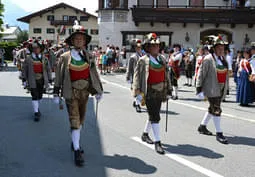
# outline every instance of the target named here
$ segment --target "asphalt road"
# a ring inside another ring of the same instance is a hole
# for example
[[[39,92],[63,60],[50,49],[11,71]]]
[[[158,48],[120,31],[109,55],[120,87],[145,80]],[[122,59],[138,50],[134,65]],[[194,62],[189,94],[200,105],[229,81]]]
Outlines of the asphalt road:
[[[81,144],[85,152],[85,166],[81,168],[74,167],[73,155],[70,149],[70,136],[68,118],[66,110],[59,110],[52,100],[52,95],[44,95],[41,105],[42,119],[38,123],[33,121],[31,98],[21,86],[21,82],[18,78],[18,74],[15,68],[9,68],[8,72],[0,72],[0,177],[110,177],[138,177],[142,176],[157,177],[197,177],[210,176],[215,177],[219,176],[230,177],[254,177],[255,155],[255,134],[254,130],[255,120],[255,105],[248,107],[240,107],[235,101],[235,88],[231,79],[231,92],[223,105],[222,128],[229,141],[228,145],[220,144],[215,140],[215,136],[205,136],[198,133],[197,128],[208,106],[207,102],[197,100],[195,96],[195,88],[182,86],[184,79],[180,80],[179,100],[169,100],[168,123],[168,132],[165,132],[165,104],[162,105],[161,124],[161,134],[162,142],[167,153],[163,156],[156,153],[153,146],[149,146],[141,142],[140,138],[148,115],[145,108],[142,113],[136,113],[132,105],[133,99],[128,85],[125,81],[125,74],[114,74],[102,76],[104,91],[103,100],[99,103],[98,118],[95,118],[95,102],[92,96],[89,101],[85,124],[81,136]],[[207,127],[215,133],[212,120]]]

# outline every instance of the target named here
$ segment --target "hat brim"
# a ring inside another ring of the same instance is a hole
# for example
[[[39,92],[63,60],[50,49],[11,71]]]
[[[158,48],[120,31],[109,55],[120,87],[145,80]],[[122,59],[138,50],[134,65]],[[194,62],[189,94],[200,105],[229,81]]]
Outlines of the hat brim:
[[[72,41],[73,36],[75,36],[77,34],[81,34],[85,36],[86,41],[86,45],[88,45],[91,41],[91,39],[92,37],[84,32],[78,31],[77,32],[73,32],[67,39],[66,37],[65,43],[66,43],[71,46],[73,46]]]

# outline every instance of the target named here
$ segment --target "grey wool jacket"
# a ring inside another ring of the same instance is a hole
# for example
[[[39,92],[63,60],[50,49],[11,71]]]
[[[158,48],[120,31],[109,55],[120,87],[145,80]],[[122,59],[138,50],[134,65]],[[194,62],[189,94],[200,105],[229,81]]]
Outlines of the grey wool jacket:
[[[196,87],[201,87],[203,92],[204,92],[205,96],[210,97],[222,97],[222,96],[226,89],[227,89],[225,85],[226,85],[227,79],[225,83],[226,84],[221,84],[218,82],[217,75],[216,62],[212,54],[207,54],[209,55],[206,55],[198,71],[198,75],[196,83]]]

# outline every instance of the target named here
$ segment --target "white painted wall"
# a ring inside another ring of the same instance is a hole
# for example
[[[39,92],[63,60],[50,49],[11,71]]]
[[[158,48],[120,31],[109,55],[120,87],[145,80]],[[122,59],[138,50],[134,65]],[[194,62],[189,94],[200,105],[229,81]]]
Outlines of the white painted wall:
[[[41,39],[46,39],[53,40],[57,41],[57,30],[59,27],[60,26],[57,27],[50,25],[50,21],[47,21],[47,16],[50,15],[54,15],[55,20],[62,20],[63,16],[64,15],[73,16],[77,16],[78,20],[81,18],[79,17],[84,15],[80,13],[77,14],[73,9],[69,8],[59,8],[54,11],[54,13],[50,12],[43,14],[42,17],[38,16],[31,19],[29,25],[29,38],[33,37],[37,37],[41,36],[43,38]],[[90,29],[98,29],[97,17],[90,17],[88,21],[82,21],[81,24],[83,26],[87,29],[89,30],[88,32],[90,35]],[[92,39],[91,44],[98,45],[99,43],[99,35],[92,35]],[[73,27],[71,26],[66,26],[66,34],[64,35],[60,35],[60,40],[64,40],[65,38],[69,36],[69,29]],[[46,28],[54,28],[55,30],[55,34],[47,34]],[[34,34],[33,31],[34,28],[40,28],[42,29],[42,33],[40,34]]]
[[[128,23],[101,22],[99,25],[99,32],[100,36],[99,45],[104,48],[108,44],[112,44],[116,46],[120,46],[121,48],[122,42],[122,36],[121,31],[155,31],[153,32],[162,31],[166,31],[173,32],[172,39],[172,43],[179,43],[186,47],[191,47],[195,48],[199,44],[200,38],[200,32],[210,29],[216,29],[214,24],[204,24],[204,27],[201,28],[199,24],[188,23],[185,29],[182,23],[171,23],[169,27],[166,26],[166,24],[159,23],[155,23],[153,28],[149,23],[140,23],[137,28],[132,20],[132,16],[131,11],[129,11],[128,18]],[[244,39],[246,33],[247,33],[251,41],[255,41],[255,32],[254,27],[249,29],[247,25],[238,25],[237,24],[235,28],[231,28],[229,24],[224,25],[220,25],[218,29],[226,30],[227,31],[232,32],[233,36],[233,40],[237,49],[242,48]],[[186,42],[185,39],[186,32],[188,32],[190,38],[189,42]]]

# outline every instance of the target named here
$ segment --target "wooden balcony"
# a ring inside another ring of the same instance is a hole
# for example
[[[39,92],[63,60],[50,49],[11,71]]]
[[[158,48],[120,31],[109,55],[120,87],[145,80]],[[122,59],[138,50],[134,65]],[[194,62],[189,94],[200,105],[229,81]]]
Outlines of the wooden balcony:
[[[73,26],[74,22],[74,20],[54,20],[49,22],[51,23],[49,24],[56,26],[62,25],[67,26]]]
[[[133,20],[137,26],[141,22],[148,22],[152,24],[156,22],[167,23],[165,24],[174,23],[198,23],[203,24],[207,23],[219,25],[220,24],[230,24],[234,26],[236,24],[248,24],[251,28],[255,22],[255,7],[247,8],[240,8],[222,7],[195,7],[179,6],[171,7],[173,6],[167,7],[158,7],[154,8],[154,7],[139,6],[135,6],[131,8],[132,12]]]

